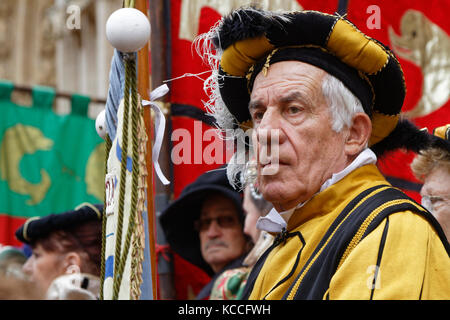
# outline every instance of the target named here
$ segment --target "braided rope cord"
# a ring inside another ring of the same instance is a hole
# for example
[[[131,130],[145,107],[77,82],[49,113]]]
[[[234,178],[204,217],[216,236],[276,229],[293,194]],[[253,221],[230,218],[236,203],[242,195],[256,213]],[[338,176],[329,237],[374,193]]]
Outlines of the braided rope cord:
[[[143,268],[145,241],[145,234],[144,223],[142,214],[145,208],[146,190],[147,186],[146,182],[148,173],[146,167],[146,148],[147,138],[141,104],[139,101],[137,110],[138,134],[137,132],[138,144],[138,150],[137,155],[138,157],[139,175],[137,183],[137,197],[136,220],[136,226],[133,238],[131,259],[130,292],[131,299],[135,300],[139,299],[141,292],[141,285],[143,281]]]
[[[122,278],[133,234],[138,223],[140,213],[136,209],[138,201],[139,167],[139,140],[138,136],[139,132],[138,127],[139,119],[137,86],[136,85],[136,66],[135,59],[130,57],[127,62],[126,67],[126,72],[130,74],[125,81],[130,81],[131,93],[131,109],[132,131],[132,165],[131,198],[131,205],[127,231],[123,249],[119,257],[116,281],[114,284],[113,293],[113,299],[117,299]]]
[[[103,287],[105,278],[105,262],[106,256],[105,258],[106,244],[106,203],[107,199],[106,198],[106,189],[105,187],[104,196],[104,201],[102,221],[102,235],[101,258],[101,264],[100,279],[101,277],[100,286],[100,292],[99,299],[102,300],[104,299],[103,291]],[[105,178],[107,173],[107,165],[108,157],[112,144],[111,140],[107,134],[105,138],[105,151],[106,155],[105,160]]]
[[[126,166],[128,151],[128,129],[130,102],[131,74],[131,72],[128,55],[124,54],[125,72],[124,104],[122,136],[121,168],[120,173],[119,196],[119,201],[116,234],[114,270],[113,291],[113,299],[117,299],[117,297],[121,281],[121,276],[118,271],[120,262],[120,258],[122,239],[122,232],[124,212],[125,193],[126,173]]]
[[[135,6],[135,0],[124,0],[124,2],[123,6],[126,8],[134,8]]]

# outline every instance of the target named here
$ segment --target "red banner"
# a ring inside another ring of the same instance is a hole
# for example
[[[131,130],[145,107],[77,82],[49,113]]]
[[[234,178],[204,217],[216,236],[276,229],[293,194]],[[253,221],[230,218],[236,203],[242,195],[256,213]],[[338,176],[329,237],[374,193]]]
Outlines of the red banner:
[[[350,0],[348,7],[348,18],[363,32],[389,46],[395,53],[404,71],[407,91],[404,107],[404,115],[411,119],[419,128],[427,127],[430,131],[436,127],[450,123],[450,25],[447,15],[450,10],[450,0],[402,0],[392,1],[370,0]],[[392,183],[403,189],[408,195],[420,201],[420,196],[418,192],[420,185],[411,172],[410,167],[414,154],[409,152],[398,151],[390,154],[384,159],[380,159],[379,167]]]

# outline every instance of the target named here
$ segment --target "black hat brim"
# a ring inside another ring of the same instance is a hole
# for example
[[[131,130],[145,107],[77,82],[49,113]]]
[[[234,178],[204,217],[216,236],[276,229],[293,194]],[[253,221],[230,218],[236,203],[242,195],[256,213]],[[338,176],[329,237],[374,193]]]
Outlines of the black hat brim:
[[[103,204],[89,204],[81,206],[77,209],[61,213],[51,214],[41,217],[30,218],[19,228],[15,231],[16,238],[20,241],[27,244],[31,244],[37,240],[44,238],[54,231],[67,229],[84,223],[90,221],[101,221],[103,212]]]

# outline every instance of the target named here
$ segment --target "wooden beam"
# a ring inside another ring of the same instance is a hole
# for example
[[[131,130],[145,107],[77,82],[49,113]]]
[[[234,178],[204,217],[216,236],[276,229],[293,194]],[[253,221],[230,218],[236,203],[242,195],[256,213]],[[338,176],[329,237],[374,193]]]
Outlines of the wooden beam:
[[[155,88],[163,84],[163,81],[170,78],[168,69],[169,61],[168,43],[170,40],[170,21],[166,21],[170,18],[170,0],[149,0],[150,17],[151,25],[151,87]],[[164,111],[166,118],[166,128],[159,158],[161,169],[168,179],[173,182],[171,175],[170,140],[171,133],[170,131],[171,125],[169,101],[170,91],[169,94],[160,99],[163,104]],[[167,270],[163,272],[158,272],[158,288],[159,298],[164,300],[175,299],[176,295],[173,274],[169,265]],[[163,210],[167,205],[170,200],[172,192],[172,184],[165,186],[156,178],[155,185],[155,200],[157,210]],[[157,234],[157,240],[164,239],[164,234]],[[166,263],[172,264],[173,260]],[[166,264],[163,260],[160,264]],[[172,256],[169,252],[168,256]],[[161,232],[162,230],[157,228]]]

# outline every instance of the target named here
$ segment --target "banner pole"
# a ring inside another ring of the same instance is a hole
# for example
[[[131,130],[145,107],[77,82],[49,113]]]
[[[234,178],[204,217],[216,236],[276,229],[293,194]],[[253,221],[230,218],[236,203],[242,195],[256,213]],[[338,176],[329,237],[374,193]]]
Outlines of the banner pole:
[[[148,0],[149,5],[151,26],[151,87],[155,88],[163,84],[165,80],[170,79],[170,45],[171,41],[170,18],[170,0]],[[172,163],[170,155],[171,145],[170,147],[172,126],[171,124],[170,91],[169,94],[161,98],[158,102],[166,118],[166,129],[164,134],[165,138],[162,143],[159,159],[161,169],[166,176],[172,183],[168,185],[164,185],[161,181],[155,178],[155,196],[154,200],[156,217],[167,207],[173,192],[173,173]],[[157,264],[158,294],[160,299],[166,300],[175,299],[176,294],[173,273],[173,260],[170,250],[166,251],[168,247],[163,230],[158,220],[156,220],[156,229]]]
[[[144,108],[144,121],[148,137],[146,158],[147,176],[147,201],[148,227],[150,252],[152,287],[153,299],[157,299],[156,259],[155,230],[155,211],[153,185],[152,146],[153,128],[150,108]],[[149,63],[149,42],[142,49],[138,51],[138,91],[142,99],[146,100],[150,100],[149,94],[150,90]],[[135,4],[135,8],[141,11],[148,17],[148,7],[147,0],[136,0]],[[144,272],[148,272],[148,270],[144,270]]]

